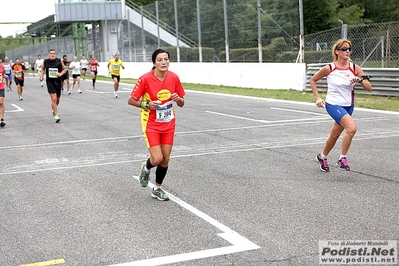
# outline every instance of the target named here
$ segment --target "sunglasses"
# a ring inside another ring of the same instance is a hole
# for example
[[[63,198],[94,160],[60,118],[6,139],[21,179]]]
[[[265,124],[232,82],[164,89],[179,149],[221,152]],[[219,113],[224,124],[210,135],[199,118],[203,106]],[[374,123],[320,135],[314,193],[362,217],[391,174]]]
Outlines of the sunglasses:
[[[342,51],[346,52],[344,51],[349,51],[350,53],[351,49],[352,48],[348,48],[344,47],[345,48],[339,48],[338,50]]]

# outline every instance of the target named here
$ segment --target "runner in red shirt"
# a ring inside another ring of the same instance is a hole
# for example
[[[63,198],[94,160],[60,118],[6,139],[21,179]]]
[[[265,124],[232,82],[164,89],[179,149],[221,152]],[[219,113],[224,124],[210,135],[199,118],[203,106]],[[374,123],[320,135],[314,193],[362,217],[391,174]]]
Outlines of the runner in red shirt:
[[[97,71],[98,71],[97,67],[99,67],[99,64],[97,60],[96,60],[94,55],[92,55],[90,60],[89,63],[89,68],[91,73],[92,79],[92,86],[94,90],[95,88],[95,84],[97,75]]]
[[[4,82],[5,79],[8,79],[8,75],[6,74],[5,73],[4,69],[3,64],[0,64],[0,127],[4,127],[6,125],[4,121],[4,112],[5,114],[4,105],[4,99],[5,95]]]
[[[175,117],[174,102],[180,107],[184,106],[184,98],[185,93],[181,83],[178,77],[175,73],[168,71],[169,63],[169,53],[162,49],[156,49],[152,55],[153,69],[139,78],[128,100],[128,104],[141,108],[141,116],[142,130],[146,144],[150,154],[150,158],[141,165],[140,183],[143,187],[147,187],[151,168],[156,167],[155,176],[155,185],[152,193],[152,197],[162,201],[170,199],[161,188],[161,186],[166,175],[174,138],[175,126]]]

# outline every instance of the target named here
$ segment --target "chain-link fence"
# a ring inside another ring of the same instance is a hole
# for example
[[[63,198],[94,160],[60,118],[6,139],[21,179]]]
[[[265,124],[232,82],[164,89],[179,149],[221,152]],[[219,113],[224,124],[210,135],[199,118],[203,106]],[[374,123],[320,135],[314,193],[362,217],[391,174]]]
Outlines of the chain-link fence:
[[[268,62],[281,61],[281,52],[286,51],[293,52],[293,59],[297,56],[299,48],[299,2],[288,0],[253,0],[249,1],[235,0],[224,1],[202,0],[168,0],[140,7],[134,4],[133,0],[126,0],[126,5],[171,34],[176,36],[176,41],[171,45],[158,38],[151,38],[149,34],[143,38],[143,34],[140,28],[129,27],[127,22],[123,23],[123,38],[121,42],[125,44],[121,53],[131,53],[129,47],[132,46],[131,39],[134,47],[142,47],[148,51],[152,51],[154,47],[168,48],[173,60],[183,62],[201,61],[216,62],[259,62],[259,56],[258,48],[262,47],[263,55],[261,61]],[[178,39],[191,47],[189,48],[176,46]]]
[[[202,61],[209,62],[259,62],[258,48],[262,48],[263,53],[261,61],[265,62],[286,61],[282,56],[284,52],[290,52],[292,59],[296,58],[299,47],[299,2],[290,0],[252,0],[248,1],[234,0],[215,1],[211,0],[166,0],[142,7],[136,6],[132,0],[125,0],[127,8],[133,9],[147,20],[151,21],[189,45],[191,47],[173,47],[173,44],[158,41],[153,32],[146,32],[132,23],[128,19],[124,19],[118,32],[118,45],[121,54],[125,61],[142,61],[149,60],[148,56],[144,51],[152,52],[157,47],[167,48],[171,52],[173,60],[184,62]],[[38,51],[32,52],[25,51],[25,55],[20,53],[18,57],[23,57],[27,54],[38,54]],[[99,51],[97,47],[87,49],[87,51]],[[7,51],[7,54],[18,54],[18,51]],[[62,51],[64,47],[52,47],[58,51]],[[41,50],[41,54],[47,53],[47,50]],[[32,47],[26,49],[37,50]],[[131,57],[132,51],[136,55]],[[101,45],[99,41],[94,44]],[[199,56],[202,50],[202,58]]]
[[[15,58],[21,58],[21,60],[30,62],[31,64],[34,63],[38,55],[40,55],[44,58],[47,58],[48,50],[51,49],[56,49],[57,55],[58,57],[62,57],[63,54],[66,54],[71,60],[75,53],[74,49],[73,40],[71,37],[65,37],[63,38],[41,41],[28,46],[19,47],[7,52],[6,54],[13,62]]]
[[[352,42],[352,46],[351,59],[360,66],[369,68],[394,67],[398,67],[399,63],[399,22],[393,22],[389,23],[384,23],[361,25],[347,25],[347,31],[345,26],[338,28],[305,36],[305,63],[324,63],[329,62],[333,59],[331,50],[335,42],[340,38],[345,37]]]

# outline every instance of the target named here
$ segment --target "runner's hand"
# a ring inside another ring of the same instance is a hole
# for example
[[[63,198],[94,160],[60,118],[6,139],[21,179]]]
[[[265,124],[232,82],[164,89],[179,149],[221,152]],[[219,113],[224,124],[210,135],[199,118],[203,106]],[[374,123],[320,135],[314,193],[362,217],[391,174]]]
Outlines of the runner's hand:
[[[316,100],[316,103],[317,107],[322,108],[326,107],[325,106],[325,103],[323,99],[319,98]]]

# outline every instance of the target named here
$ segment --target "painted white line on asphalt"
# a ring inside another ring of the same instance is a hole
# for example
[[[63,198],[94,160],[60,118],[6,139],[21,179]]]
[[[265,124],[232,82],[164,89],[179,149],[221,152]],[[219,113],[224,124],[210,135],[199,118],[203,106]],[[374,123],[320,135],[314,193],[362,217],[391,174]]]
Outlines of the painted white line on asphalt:
[[[301,119],[295,120],[285,120],[273,121],[266,125],[259,125],[238,127],[220,128],[209,129],[201,130],[183,131],[174,133],[177,135],[188,135],[203,134],[207,133],[228,131],[241,130],[256,129],[269,127],[284,126],[292,126],[310,124],[330,122],[325,119],[314,119],[314,118],[307,121],[302,121]],[[132,135],[130,136],[112,137],[104,138],[90,139],[86,139],[66,141],[54,142],[50,142],[31,144],[26,144],[7,146],[0,147],[0,150],[11,149],[26,148],[48,146],[58,146],[70,144],[83,144],[97,142],[105,142],[126,141],[132,139],[141,139],[143,135]],[[367,117],[365,118],[358,118],[357,121],[379,121],[390,120],[386,117]],[[389,131],[385,132],[374,132],[373,135],[392,133],[396,136],[396,131]],[[360,136],[358,132],[356,136]],[[289,122],[286,124],[283,122]]]
[[[265,123],[270,123],[270,121],[257,119],[253,119],[245,117],[237,116],[224,113],[210,111],[206,111],[207,113],[214,114],[222,116],[232,117],[233,118],[237,118],[239,119],[251,121]]]
[[[100,94],[110,94],[115,92],[113,90],[109,91],[100,91],[96,89],[87,89],[84,91]],[[130,91],[125,91],[119,90],[118,93],[126,93]]]
[[[224,113],[209,111],[205,111],[208,113],[214,114],[217,115],[230,117],[239,119],[257,122],[264,123],[276,123],[287,122],[310,121],[319,120],[330,119],[330,117],[328,116],[320,116],[316,118],[312,118],[296,119],[278,120],[271,121],[267,120],[254,119],[250,118],[232,115]]]
[[[162,265],[171,263],[175,263],[218,256],[235,253],[257,249],[261,248],[260,247],[226,226],[177,197],[165,191],[168,195],[171,201],[173,201],[185,209],[222,231],[222,233],[216,234],[232,244],[231,246],[191,252],[149,259],[112,265],[110,266],[143,266]],[[153,184],[149,183],[149,187],[153,188]],[[139,176],[132,176],[138,180]]]
[[[46,143],[26,144],[10,146],[6,146],[0,147],[0,151],[2,149],[7,149],[26,148],[34,147],[49,146],[55,146],[71,144],[77,144],[81,143],[83,144],[87,143],[100,142],[105,142],[122,141],[126,141],[130,139],[142,138],[142,135],[137,136],[114,137],[106,138],[91,139],[73,140],[69,141],[51,142]]]
[[[329,117],[329,115],[320,113],[306,111],[291,109],[282,108],[274,107],[270,107],[270,109],[279,110],[283,111],[299,113],[310,114],[318,116],[325,116]]]
[[[237,149],[237,146],[234,146],[234,149],[218,150],[182,154],[178,155],[172,155],[171,158],[181,158],[201,156],[226,154],[230,153],[254,151],[268,149],[272,149],[294,147],[309,146],[321,144],[325,143],[325,138],[309,138],[306,142],[298,140],[295,143],[288,141],[285,143],[264,143],[257,146],[253,145],[246,145],[247,148]],[[139,158],[131,160],[115,161],[85,164],[62,166],[53,167],[38,169],[21,170],[17,171],[12,171],[5,169],[6,172],[0,173],[0,176],[19,174],[50,171],[65,170],[84,168],[104,166],[111,165],[126,164],[130,164],[136,162],[142,162],[144,158]],[[374,139],[380,139],[395,138],[399,137],[399,131],[393,131],[391,132],[386,132],[361,134],[357,134],[357,138],[352,141],[358,141]],[[66,158],[62,158],[63,162],[65,162]]]
[[[314,106],[316,109],[315,103],[305,102],[300,102],[288,100],[275,99],[271,98],[264,98],[253,96],[236,95],[232,94],[227,94],[214,92],[198,91],[187,89],[184,90],[187,92],[192,93],[203,94],[214,95],[218,95],[224,97],[239,98],[243,98],[256,100],[263,101],[271,102],[288,103],[292,104],[301,105]],[[399,115],[399,112],[393,111],[378,110],[372,109],[368,109],[359,107],[355,107],[356,111],[372,112],[376,113],[385,114]]]
[[[93,89],[87,89],[84,91],[89,92],[100,94],[108,93],[110,92],[104,92]]]
[[[308,142],[302,140],[298,140],[294,143],[288,141],[285,143],[266,143],[255,146],[254,145],[250,146],[246,145],[250,148],[237,149],[237,146],[234,146],[234,149],[228,150],[215,150],[203,152],[191,153],[176,155],[172,155],[171,158],[182,158],[200,156],[218,155],[222,154],[253,151],[268,149],[273,149],[294,147],[309,146],[321,144],[325,143],[325,138],[315,138],[313,139],[307,139]],[[76,169],[83,168],[104,166],[111,165],[126,164],[130,164],[136,162],[142,162],[144,158],[139,158],[137,159],[120,161],[106,162],[85,164],[53,167],[38,169],[34,169],[15,171],[10,171],[2,173],[0,171],[0,176],[30,173],[51,171],[64,170]],[[358,141],[376,139],[380,139],[395,138],[399,137],[399,131],[389,131],[383,132],[374,133],[371,136],[369,133],[357,134],[355,139],[352,141]],[[18,147],[17,145],[12,147]],[[7,171],[6,169],[3,170]]]
[[[5,110],[5,112],[20,112],[25,110],[15,104],[11,104],[12,106],[16,108],[16,110]]]

